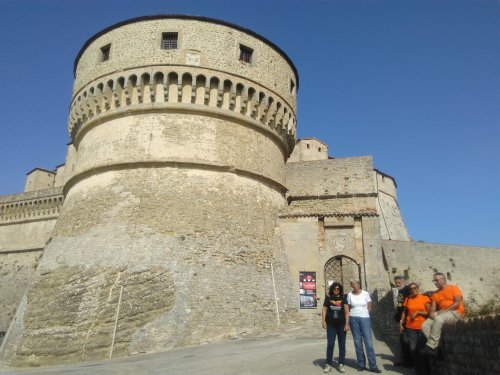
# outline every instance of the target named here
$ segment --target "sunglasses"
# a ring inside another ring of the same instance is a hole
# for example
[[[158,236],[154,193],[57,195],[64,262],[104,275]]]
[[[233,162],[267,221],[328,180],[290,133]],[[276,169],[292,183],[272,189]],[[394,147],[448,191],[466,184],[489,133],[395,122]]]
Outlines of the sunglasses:
[[[418,287],[409,287],[410,290],[418,289]]]

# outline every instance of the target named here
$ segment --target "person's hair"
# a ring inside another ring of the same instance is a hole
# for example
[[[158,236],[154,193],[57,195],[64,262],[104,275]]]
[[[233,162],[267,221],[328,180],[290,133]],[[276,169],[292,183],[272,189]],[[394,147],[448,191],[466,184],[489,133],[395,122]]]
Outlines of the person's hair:
[[[419,287],[419,286],[416,282],[412,282],[408,285],[409,289],[412,285],[415,285],[418,289]]]
[[[343,288],[342,284],[338,283],[339,282],[335,282],[331,284],[329,288],[329,296],[333,296],[334,295],[333,292],[335,287],[339,287],[339,295],[343,296]]]
[[[351,279],[350,282],[351,287],[353,283],[356,283],[361,286],[361,284],[359,280]]]
[[[446,277],[443,273],[439,272],[436,273],[435,272],[433,276],[442,276],[444,280],[445,281],[446,281]]]
[[[395,275],[393,279],[396,280],[401,280],[406,281],[405,277],[401,275]]]

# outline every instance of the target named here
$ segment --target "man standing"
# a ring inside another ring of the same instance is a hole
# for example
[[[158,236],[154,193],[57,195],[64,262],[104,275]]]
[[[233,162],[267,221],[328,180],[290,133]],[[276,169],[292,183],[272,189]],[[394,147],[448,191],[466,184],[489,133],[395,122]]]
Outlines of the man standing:
[[[422,325],[422,331],[427,339],[426,345],[420,352],[425,355],[436,355],[437,349],[441,335],[442,325],[446,322],[454,322],[462,318],[464,312],[463,297],[462,293],[458,287],[454,285],[448,285],[444,273],[435,273],[432,280],[438,289],[431,297],[431,304],[429,313],[429,317]]]
[[[399,323],[401,319],[402,314],[404,310],[403,304],[405,300],[410,294],[410,290],[406,284],[406,280],[404,276],[400,275],[396,275],[394,278],[394,283],[398,289],[397,303],[396,308],[396,312],[394,316],[395,321]],[[410,354],[407,349],[407,345],[404,345],[403,341],[404,339],[404,332],[400,332],[400,360],[393,363],[396,366],[400,366],[411,367],[411,358]]]

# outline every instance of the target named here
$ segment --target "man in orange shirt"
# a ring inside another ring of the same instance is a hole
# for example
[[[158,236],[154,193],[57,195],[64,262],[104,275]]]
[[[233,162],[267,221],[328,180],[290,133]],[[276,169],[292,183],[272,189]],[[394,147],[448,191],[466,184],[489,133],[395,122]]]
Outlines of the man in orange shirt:
[[[425,355],[436,355],[436,350],[438,346],[441,335],[442,325],[446,322],[454,322],[462,318],[464,312],[463,297],[462,293],[457,286],[447,284],[445,275],[441,273],[434,273],[433,281],[438,289],[431,297],[432,300],[429,312],[429,317],[422,325],[422,331],[427,339],[426,346],[422,349],[421,353]]]

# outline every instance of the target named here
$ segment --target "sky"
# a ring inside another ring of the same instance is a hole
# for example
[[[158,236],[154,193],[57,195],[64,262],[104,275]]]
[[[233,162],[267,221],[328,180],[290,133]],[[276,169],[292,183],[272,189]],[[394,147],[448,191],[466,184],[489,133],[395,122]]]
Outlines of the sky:
[[[499,29],[500,3],[495,0],[349,0],[182,0],[0,0],[0,195],[23,192],[26,173],[37,167],[52,170],[64,162],[69,137],[67,131],[68,110],[71,98],[74,59],[85,42],[101,30],[120,21],[146,15],[167,14],[187,14],[221,19],[252,30],[278,45],[293,61],[299,72],[297,134],[299,138],[315,137],[329,144],[329,156],[342,157],[373,155],[375,168],[395,178],[398,188],[399,205],[411,238],[418,241],[493,247],[500,247],[500,182]]]

